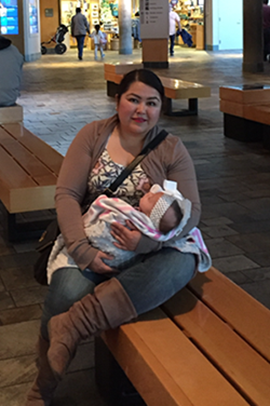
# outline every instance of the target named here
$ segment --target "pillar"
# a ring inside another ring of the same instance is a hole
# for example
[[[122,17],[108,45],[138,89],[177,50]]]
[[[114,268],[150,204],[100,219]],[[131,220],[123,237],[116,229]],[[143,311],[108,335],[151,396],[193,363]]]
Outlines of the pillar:
[[[119,54],[132,54],[132,31],[131,29],[132,25],[131,14],[132,14],[131,7],[131,0],[118,0],[118,7],[119,29],[119,35],[120,39],[119,46]]]
[[[243,0],[243,25],[244,33],[243,37],[244,41],[243,48],[243,61],[242,68],[243,72],[249,72],[254,73],[263,71],[263,41],[262,12],[262,8],[263,2],[260,0]]]
[[[168,68],[169,65],[168,60],[168,48],[169,26],[169,2],[165,0],[145,1],[141,0],[140,5],[140,19],[141,27],[142,49],[142,55],[144,67],[149,68]]]

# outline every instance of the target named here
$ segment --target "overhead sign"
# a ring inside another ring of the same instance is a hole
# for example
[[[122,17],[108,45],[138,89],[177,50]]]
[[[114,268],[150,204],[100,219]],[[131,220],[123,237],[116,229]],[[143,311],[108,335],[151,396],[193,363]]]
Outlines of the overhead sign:
[[[157,39],[168,38],[169,34],[169,2],[162,0],[140,0],[140,7],[141,39]]]

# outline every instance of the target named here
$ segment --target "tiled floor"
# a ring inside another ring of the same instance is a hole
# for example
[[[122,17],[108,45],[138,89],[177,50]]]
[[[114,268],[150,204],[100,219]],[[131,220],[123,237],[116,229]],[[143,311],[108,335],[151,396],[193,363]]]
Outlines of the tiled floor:
[[[259,74],[241,74],[242,54],[238,52],[208,52],[176,47],[175,57],[171,59],[169,70],[163,70],[162,74],[211,86],[213,96],[199,101],[199,115],[195,117],[161,117],[161,123],[168,130],[182,138],[195,163],[202,201],[203,212],[200,226],[212,256],[214,265],[266,306],[270,307],[270,151],[263,148],[261,144],[245,144],[225,138],[223,134],[222,115],[219,110],[218,97],[219,86],[247,83],[259,83],[270,84],[270,65],[266,64],[264,72]],[[63,154],[79,129],[88,122],[109,116],[115,112],[114,100],[106,96],[106,86],[103,77],[103,63],[94,61],[93,51],[86,50],[83,61],[77,61],[75,50],[71,50],[63,55],[45,55],[38,61],[25,64],[24,69],[22,93],[19,102],[24,108],[24,125]],[[28,241],[12,244],[5,240],[1,228],[0,241],[0,406],[22,406],[24,396],[35,374],[34,348],[38,332],[42,303],[47,290],[35,282],[32,275],[32,267],[36,255],[33,242]],[[66,377],[57,390],[54,405],[99,406],[105,405],[94,384],[94,373],[93,342],[82,345]],[[108,51],[105,59],[109,61],[141,61],[141,50],[135,50],[132,56],[118,55],[117,51]],[[174,102],[174,108],[184,107],[186,102]]]

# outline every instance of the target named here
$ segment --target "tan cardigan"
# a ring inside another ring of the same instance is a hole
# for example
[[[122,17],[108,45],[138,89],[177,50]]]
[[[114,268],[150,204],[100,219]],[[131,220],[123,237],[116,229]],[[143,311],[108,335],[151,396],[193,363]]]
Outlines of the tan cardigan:
[[[91,268],[91,263],[98,251],[90,245],[83,228],[80,203],[81,204],[87,190],[87,184],[90,173],[104,149],[108,139],[114,128],[118,123],[118,116],[116,115],[108,119],[92,122],[81,129],[73,141],[64,159],[57,183],[55,199],[59,225],[69,254],[81,269]],[[152,184],[156,183],[162,185],[165,179],[176,181],[183,196],[191,201],[192,205],[191,217],[183,231],[177,238],[181,238],[199,223],[201,209],[195,171],[191,158],[181,140],[177,137],[169,134],[164,141],[143,160],[141,165]],[[143,235],[136,249],[136,253],[146,253],[160,249],[163,245]],[[159,133],[161,129],[157,125],[146,135],[145,145]]]

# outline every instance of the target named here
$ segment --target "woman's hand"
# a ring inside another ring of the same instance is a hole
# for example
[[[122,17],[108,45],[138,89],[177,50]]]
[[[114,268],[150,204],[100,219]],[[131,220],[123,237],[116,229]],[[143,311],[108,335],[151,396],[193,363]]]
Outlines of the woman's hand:
[[[105,259],[112,260],[114,257],[105,253],[99,250],[94,259],[91,263],[89,268],[94,272],[100,274],[115,272],[115,269],[113,269],[109,266],[105,264],[103,260]]]
[[[111,224],[111,235],[115,238],[117,242],[114,242],[114,245],[118,248],[123,249],[121,250],[135,251],[136,248],[139,242],[141,237],[141,233],[133,224],[133,223],[128,220],[126,222],[126,226],[123,226],[122,224],[115,222]]]

